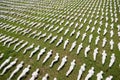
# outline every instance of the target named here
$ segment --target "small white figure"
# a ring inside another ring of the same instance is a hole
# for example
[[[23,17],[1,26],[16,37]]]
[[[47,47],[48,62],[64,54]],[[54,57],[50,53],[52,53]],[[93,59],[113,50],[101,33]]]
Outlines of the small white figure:
[[[75,62],[76,62],[75,58],[71,63],[71,64],[68,71],[66,72],[66,76],[70,76],[69,75],[73,70],[76,64]]]
[[[32,77],[28,80],[36,80],[36,78],[37,78],[39,73],[39,69],[35,69],[37,70],[33,72],[32,75]]]
[[[45,63],[50,57],[53,53],[53,51],[51,49],[47,54],[47,55],[44,59],[42,63]]]
[[[4,55],[4,53],[0,54],[0,59],[2,59]]]
[[[89,80],[94,74],[94,67],[90,67],[92,68],[88,71],[87,77],[86,75],[85,80]]]
[[[109,64],[109,68],[112,67],[113,63],[114,64],[116,57],[115,59],[115,55],[114,52],[111,56],[110,63]]]
[[[107,32],[107,29],[105,27],[103,34],[103,36],[105,36]]]
[[[113,48],[114,42],[112,38],[110,41],[110,49],[113,50]]]
[[[104,48],[107,41],[106,38],[103,38],[102,48],[103,46]]]
[[[104,80],[112,80],[113,78],[113,76],[109,76]]]
[[[79,54],[80,51],[83,47],[83,43],[82,43],[78,46],[77,53],[75,54]]]
[[[102,64],[104,64],[106,59],[107,55],[105,51],[106,50],[103,50],[102,55]]]
[[[15,65],[18,59],[16,58],[15,60],[11,62],[8,66],[5,67],[0,75],[2,75],[9,69]]]
[[[98,73],[97,73],[96,77],[97,75],[97,80],[102,80],[103,78],[102,74],[103,76],[103,71],[101,71]]]
[[[86,33],[84,33],[82,37],[82,41],[85,39],[86,35]]]
[[[57,80],[56,76],[53,80]]]
[[[26,48],[23,52],[24,55],[26,52],[34,47],[34,42],[33,44]]]
[[[59,59],[59,53],[56,53],[56,56],[55,56],[53,61],[51,63],[49,67],[52,67],[54,63],[58,61]]]
[[[93,36],[93,34],[89,35],[89,43],[91,43]]]
[[[38,52],[37,60],[39,60],[41,56],[45,53],[46,49],[46,47],[42,48],[44,49],[41,49],[39,53]]]
[[[19,80],[25,76],[26,76],[26,75],[29,71],[31,66],[29,64],[22,72],[17,79],[18,80]]]
[[[10,76],[7,80],[11,80],[12,77],[23,67],[24,62],[22,61],[21,60],[20,64],[17,65],[15,70],[12,72]]]
[[[94,48],[93,56],[93,60],[96,61],[96,57],[98,53],[98,48],[96,48],[95,50]]]
[[[47,74],[49,73],[45,74],[45,76],[41,79],[44,80],[48,80],[49,75]]]
[[[80,35],[80,31],[78,31],[76,35],[76,39],[78,39]]]
[[[72,44],[72,45],[69,51],[71,52],[75,47],[76,46],[76,42],[75,40]]]
[[[63,37],[61,37],[57,43],[56,46],[58,46],[62,43],[63,39]]]
[[[8,43],[8,46],[6,47],[9,47],[13,44],[17,42],[19,39],[18,38],[12,41],[13,42]]]
[[[94,25],[91,30],[91,32],[92,34],[95,29]]]
[[[71,32],[70,37],[74,35],[75,33],[75,29]]]
[[[79,71],[78,75],[77,80],[80,80],[83,72],[85,71],[86,64],[84,63],[79,70]]]
[[[51,44],[52,43],[56,40],[58,36],[54,36],[49,43]]]
[[[90,50],[90,45],[88,45],[85,49],[84,54],[86,58],[87,56],[87,55]]]
[[[25,43],[21,45],[21,46],[17,51],[16,49],[17,53],[19,51],[26,46],[27,46],[28,42],[25,42]]]
[[[99,40],[100,40],[100,36],[97,36],[95,41],[95,45],[97,45]]]
[[[11,56],[3,62],[0,66],[0,70],[9,63],[12,57]]]
[[[100,34],[101,28],[99,27],[97,31],[98,34]]]
[[[66,56],[62,58],[62,62],[61,63],[57,69],[58,72],[63,66],[64,66],[67,61],[67,56]]]
[[[69,28],[65,30],[64,35],[64,36],[69,32]]]
[[[51,34],[46,38],[45,38],[44,42],[48,41],[52,36],[52,34]]]
[[[69,44],[69,39],[65,40],[63,48],[65,50],[67,46],[68,42]]]
[[[31,58],[33,55],[34,54],[39,50],[40,46],[39,45],[36,47],[35,48],[31,53],[29,57]]]
[[[110,32],[110,37],[113,37],[114,33],[112,29]]]
[[[86,29],[87,32],[90,28],[89,24]]]
[[[18,46],[23,43],[24,40],[19,41],[14,47],[13,50],[15,50],[17,46]]]

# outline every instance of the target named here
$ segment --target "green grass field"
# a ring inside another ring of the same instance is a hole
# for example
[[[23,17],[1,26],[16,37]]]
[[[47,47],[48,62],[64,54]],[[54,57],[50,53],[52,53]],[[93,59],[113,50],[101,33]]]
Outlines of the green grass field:
[[[24,42],[28,41],[28,45],[24,48],[18,52],[15,51],[21,46],[19,45],[16,50],[13,50],[14,47],[16,43],[11,45],[8,49],[7,45],[3,47],[3,43],[4,42],[0,43],[0,54],[4,52],[4,55],[2,59],[0,59],[0,65],[10,56],[12,56],[12,62],[15,58],[19,58],[17,64],[8,70],[7,71],[4,75],[0,76],[0,80],[5,80],[9,77],[11,73],[16,67],[16,65],[23,61],[25,62],[23,68],[10,80],[16,80],[22,71],[27,65],[31,65],[31,67],[30,72],[21,80],[29,80],[32,75],[32,72],[39,68],[40,70],[37,80],[42,80],[42,78],[47,72],[49,75],[49,79],[47,80],[53,80],[54,76],[55,77],[59,80],[77,80],[78,73],[80,68],[83,63],[86,63],[86,69],[84,73],[82,75],[81,80],[84,80],[87,74],[88,74],[88,70],[93,66],[95,68],[95,72],[94,75],[89,79],[92,80],[97,80],[96,76],[101,70],[104,71],[103,78],[103,80],[105,80],[108,76],[112,75],[113,76],[113,80],[120,80],[120,52],[118,48],[118,44],[120,41],[120,36],[118,36],[118,31],[119,33],[117,26],[120,25],[120,0],[1,0],[0,3],[0,34],[12,37],[14,37],[14,39],[19,38],[19,41],[24,39]],[[43,54],[38,62],[36,59],[38,54],[40,50],[34,54],[32,58],[29,58],[30,53],[35,49],[28,50],[26,54],[22,55],[25,48],[29,47],[33,42],[35,44],[34,48],[40,45],[40,49],[46,47],[47,49],[44,55]],[[31,38],[34,36],[29,37],[27,36],[31,33],[36,30],[38,34],[41,30],[42,34],[47,33],[46,37],[44,37],[39,40],[36,39],[39,37],[33,38],[35,39]],[[31,29],[31,32],[25,35],[20,34],[21,30],[17,33],[11,31],[16,30],[14,29],[9,31],[7,31],[13,27],[17,28],[19,27],[24,29]],[[76,65],[71,74],[67,77],[65,75],[68,70],[73,59],[77,60],[76,61]],[[67,54],[68,58],[67,62],[63,68],[58,72],[57,69],[61,62],[62,58],[62,57],[66,56]],[[56,40],[51,44],[49,44],[50,40],[44,43],[44,39],[51,34],[52,32],[52,36],[58,36]],[[48,68],[51,62],[54,58],[56,53],[59,53],[60,58],[58,62],[56,62],[52,68]],[[42,64],[42,62],[45,57],[50,49],[54,50],[52,55],[45,64]],[[111,68],[109,68],[110,58],[112,53],[116,53],[115,54],[116,59],[115,62]],[[105,50],[107,54],[107,56],[106,61],[104,65],[102,65],[102,54],[100,54]],[[84,53],[85,49],[89,44],[90,46],[90,50],[87,58],[84,57]],[[98,53],[96,61],[93,60],[93,53],[95,48],[98,48]],[[77,45],[75,47],[72,52],[68,52],[71,46],[74,41],[77,41]],[[63,47],[65,39],[69,39],[69,44],[68,44],[66,49],[64,51]],[[78,47],[80,43],[83,43],[83,47],[78,55],[76,53]],[[112,38],[114,42],[114,45],[113,50],[110,50],[110,43],[109,43]],[[63,35],[63,42],[57,47],[55,46],[59,40]],[[106,36],[107,42],[104,48],[102,46],[103,38],[105,38]],[[91,43],[87,42],[89,41],[89,35],[93,33],[93,38]],[[95,45],[95,41],[97,36],[100,36],[100,39],[97,45]],[[82,35],[86,32],[87,35],[84,41],[82,41]],[[75,39],[76,35],[78,31],[80,31],[80,35],[78,39]],[[64,31],[69,28],[69,32],[64,37]],[[62,27],[64,28],[62,32],[58,33],[56,32]],[[71,32],[75,29],[75,33],[71,38],[70,36]],[[114,34],[113,37],[110,37],[110,31],[113,30]],[[51,31],[57,27],[59,25],[59,29],[53,32]],[[99,27],[101,28],[100,34],[96,33]],[[88,24],[91,28],[87,31],[85,31]],[[105,27],[107,31],[107,32],[105,36],[103,35]],[[91,33],[91,30],[94,25],[95,29],[94,32]],[[49,31],[48,32],[49,27],[52,26],[53,24],[53,28]],[[80,30],[79,27],[82,23],[84,25],[83,26]],[[76,29],[75,27],[76,23],[80,24],[79,25]],[[114,24],[113,29],[111,29],[111,24],[113,23]],[[68,20],[69,21],[68,25],[64,26]],[[64,20],[64,21],[60,26],[60,21]],[[71,27],[69,26],[73,21],[74,23]],[[9,28],[2,28],[7,25],[8,25]],[[97,19],[97,23],[95,26],[94,23]],[[107,28],[105,26],[106,22],[108,24]],[[93,20],[92,21],[89,25],[89,20]],[[102,21],[102,25],[100,27],[100,25],[101,20]],[[81,22],[80,23],[80,18],[83,18]],[[106,21],[106,17],[108,17],[108,21]],[[111,18],[114,18],[113,22],[112,22]],[[44,29],[49,24],[48,28]],[[102,17],[103,15],[103,19],[99,19]],[[85,18],[86,20],[85,24],[84,22]],[[116,22],[115,19],[119,19]],[[1,73],[3,69],[1,69],[0,72]],[[61,20],[59,21],[57,23],[57,20]],[[113,16],[110,15],[113,13]],[[55,21],[51,21],[54,20],[55,18]],[[95,17],[98,16],[98,18]]]

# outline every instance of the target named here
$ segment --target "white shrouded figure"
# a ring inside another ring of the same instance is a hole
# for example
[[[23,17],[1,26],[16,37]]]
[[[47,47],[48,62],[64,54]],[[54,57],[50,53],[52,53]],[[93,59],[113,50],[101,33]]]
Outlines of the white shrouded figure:
[[[113,78],[113,76],[109,76],[104,80],[112,80]]]
[[[76,35],[76,39],[78,39],[80,35],[80,31],[78,31]]]
[[[83,47],[83,43],[82,43],[78,46],[77,53],[75,54],[79,54],[80,51]]]
[[[4,46],[9,42],[13,40],[15,38],[13,37],[9,39],[4,42],[3,45]]]
[[[97,75],[97,80],[102,80],[103,78],[103,71],[101,71],[98,73],[97,73],[96,77]]]
[[[32,77],[28,80],[36,80],[36,78],[37,78],[39,73],[39,69],[35,69],[37,70],[33,72],[32,75]]]
[[[57,80],[56,76],[53,80]]]
[[[94,74],[94,67],[90,67],[92,68],[88,71],[87,77],[86,75],[85,80],[89,80]]]
[[[23,67],[24,62],[22,61],[21,60],[20,64],[17,65],[15,70],[12,72],[10,76],[7,80],[11,80],[12,77]]]
[[[107,52],[106,54],[105,50],[103,50],[102,55],[102,64],[104,64],[107,56]]]
[[[58,36],[54,36],[49,43],[51,44],[52,43],[56,40]]]
[[[120,31],[120,23],[118,26],[117,24],[118,31]]]
[[[80,80],[82,75],[85,70],[86,64],[84,63],[79,70],[79,71],[78,75],[77,80]]]
[[[110,63],[109,62],[109,67],[113,67],[112,66],[114,63],[116,58],[114,52],[111,56]]]
[[[40,32],[34,35],[33,38],[33,39],[41,35],[42,32],[40,30]]]
[[[38,40],[46,36],[48,34],[46,33],[42,34],[38,37]]]
[[[8,43],[8,46],[6,47],[9,47],[13,44],[17,42],[19,39],[18,38],[12,41],[13,42]]]
[[[75,40],[72,44],[72,45],[69,51],[71,52],[75,47],[76,46],[76,42]]]
[[[95,45],[97,45],[99,40],[100,40],[100,36],[97,36],[95,41]]]
[[[110,37],[113,37],[114,33],[112,29],[110,32]]]
[[[53,51],[51,49],[47,54],[47,55],[44,59],[42,63],[45,63],[50,57],[53,53]]]
[[[46,47],[42,48],[44,49],[41,49],[39,53],[38,52],[37,60],[39,60],[41,56],[45,53],[46,49]]]
[[[76,62],[75,58],[71,63],[71,64],[68,71],[66,72],[66,76],[69,76],[70,74],[73,70],[76,64],[75,62]]]
[[[110,41],[110,49],[113,50],[113,48],[114,42],[112,38]]]
[[[91,30],[91,34],[95,29],[94,25]]]
[[[56,53],[56,57],[55,55],[54,59],[49,66],[50,67],[52,67],[54,63],[58,61],[59,59],[59,53]]]
[[[93,34],[92,34],[90,35],[89,36],[89,42],[90,44],[93,38]]]
[[[4,55],[4,53],[1,53],[0,55],[0,59],[2,59]]]
[[[31,58],[39,49],[41,47],[39,45],[36,47],[35,48],[31,53],[29,57]]]
[[[3,62],[0,66],[0,70],[9,63],[12,57],[11,56]]]
[[[34,42],[33,44],[26,48],[23,52],[24,55],[26,52],[34,47]]]
[[[67,61],[67,56],[66,56],[62,58],[62,62],[61,63],[57,69],[58,72],[63,66],[64,66]]]
[[[18,52],[19,51],[26,46],[27,46],[28,42],[24,42],[26,43],[22,44],[18,50],[15,50]]]
[[[17,79],[17,80],[21,80],[22,77],[23,79],[24,75],[25,77],[28,72],[29,72],[31,65],[28,65],[22,72]]]
[[[85,49],[84,54],[86,58],[87,56],[87,55],[90,50],[90,45],[88,45]]]
[[[99,27],[97,31],[98,34],[100,34],[101,28]]]
[[[19,41],[14,47],[13,49],[14,51],[17,47],[18,46],[24,42],[24,40]]]
[[[57,32],[57,33],[61,33],[59,32],[63,31],[64,27],[60,28]]]
[[[15,60],[11,62],[8,66],[5,67],[0,75],[2,75],[9,69],[15,65],[18,60],[17,57]]]
[[[105,36],[107,32],[107,29],[105,27],[103,34],[103,36]]]
[[[96,57],[98,53],[98,48],[96,48],[95,50],[94,48],[93,56],[93,60],[96,61]]]
[[[56,46],[58,46],[62,43],[63,39],[63,37],[61,37],[57,43]]]
[[[31,32],[33,33],[30,33],[28,37],[30,37],[38,32],[37,31],[36,29],[35,31]]]
[[[7,37],[6,37],[1,40],[0,41],[1,43],[9,39],[11,37],[9,36]]]
[[[51,38],[52,36],[52,34],[49,34],[47,38],[45,38],[44,42],[45,42]]]
[[[118,46],[119,52],[120,50],[120,43],[119,41]]]
[[[63,48],[65,50],[67,46],[68,42],[69,44],[69,39],[65,40]]]
[[[82,36],[82,41],[85,39],[86,35],[86,34],[85,32]]]
[[[43,80],[48,80],[49,74],[48,73],[46,74],[45,75],[42,79]]]
[[[65,30],[64,35],[65,35],[69,32],[69,28]]]
[[[75,29],[71,32],[70,37],[74,35],[75,33]]]
[[[103,38],[102,47],[105,47],[107,41],[106,38]]]
[[[90,28],[90,26],[88,25],[85,31],[88,31]]]

